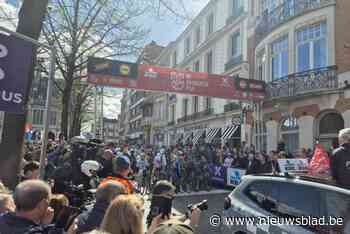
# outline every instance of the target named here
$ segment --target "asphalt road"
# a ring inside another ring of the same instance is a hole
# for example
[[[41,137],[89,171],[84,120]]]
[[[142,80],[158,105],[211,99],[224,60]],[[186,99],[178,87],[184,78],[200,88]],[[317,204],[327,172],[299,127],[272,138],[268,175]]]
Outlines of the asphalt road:
[[[220,233],[219,228],[213,227],[209,224],[209,217],[216,213],[221,213],[223,209],[224,199],[229,193],[229,190],[216,190],[209,192],[186,193],[176,196],[173,202],[173,208],[175,212],[185,213],[187,210],[187,204],[195,204],[200,202],[204,200],[208,200],[208,210],[202,212],[200,224],[195,233],[198,234],[205,234]],[[147,215],[149,211],[150,202],[146,199],[145,210],[145,214]]]

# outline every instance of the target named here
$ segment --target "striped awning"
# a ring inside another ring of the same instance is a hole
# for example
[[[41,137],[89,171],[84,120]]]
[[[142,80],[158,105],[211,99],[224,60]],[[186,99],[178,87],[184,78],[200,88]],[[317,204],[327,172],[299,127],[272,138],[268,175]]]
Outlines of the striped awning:
[[[196,145],[203,134],[205,130],[203,129],[199,130],[198,129],[195,133],[194,131],[193,141],[192,139],[193,145]]]
[[[183,142],[185,143],[192,137],[193,133],[194,132],[185,132],[184,135]]]
[[[222,136],[222,140],[225,140],[231,138],[234,133],[236,132],[239,127],[240,126],[231,126],[224,128],[225,130],[223,132]]]
[[[220,130],[220,128],[208,128],[207,130],[206,139],[206,143],[211,143],[216,136]]]

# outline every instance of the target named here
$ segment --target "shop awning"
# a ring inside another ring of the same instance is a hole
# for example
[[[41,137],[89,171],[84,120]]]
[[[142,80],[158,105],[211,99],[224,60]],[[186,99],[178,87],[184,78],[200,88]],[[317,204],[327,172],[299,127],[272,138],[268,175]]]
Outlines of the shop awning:
[[[231,126],[224,128],[224,130],[222,136],[222,140],[225,140],[231,138],[235,132],[236,132],[239,127],[240,126]]]
[[[198,129],[195,133],[194,131],[193,141],[192,139],[193,145],[196,145],[203,134],[205,130],[203,129],[199,130]]]
[[[185,132],[184,135],[183,142],[185,143],[192,137],[193,133],[194,132]]]
[[[211,143],[216,136],[220,130],[220,128],[208,128],[207,131],[206,137],[206,141],[207,143]]]

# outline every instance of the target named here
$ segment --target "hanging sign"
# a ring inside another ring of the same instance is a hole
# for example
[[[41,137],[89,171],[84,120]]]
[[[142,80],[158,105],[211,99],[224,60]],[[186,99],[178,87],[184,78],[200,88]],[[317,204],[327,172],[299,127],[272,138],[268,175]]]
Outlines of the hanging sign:
[[[235,78],[229,76],[219,75],[175,69],[144,64],[138,64],[119,61],[109,60],[101,58],[89,58],[88,65],[88,82],[97,85],[108,86],[122,88],[128,88],[140,90],[166,92],[186,94],[200,96],[207,96],[227,99],[246,100],[259,101],[264,99],[265,95],[265,85],[264,81]],[[245,82],[249,89],[237,87],[236,79],[240,79],[239,85]]]
[[[33,45],[29,42],[24,41],[20,39],[10,36],[4,34],[0,34],[0,111],[10,112],[17,113],[23,113],[25,110],[25,106],[24,106],[28,83],[30,68],[32,62],[33,50]]]

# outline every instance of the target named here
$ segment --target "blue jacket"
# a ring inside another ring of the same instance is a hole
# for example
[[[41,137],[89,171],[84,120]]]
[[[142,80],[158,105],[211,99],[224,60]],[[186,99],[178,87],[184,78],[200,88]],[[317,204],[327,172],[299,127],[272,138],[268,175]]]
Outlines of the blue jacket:
[[[64,233],[63,229],[61,229],[57,228],[52,225],[39,225],[35,223],[30,220],[16,216],[14,213],[7,213],[0,216],[0,233],[3,234],[62,234]]]
[[[78,228],[76,233],[79,234],[91,231],[95,229],[100,227],[106,211],[109,205],[107,202],[97,202],[92,209],[85,212],[78,216],[78,222],[77,224]]]

